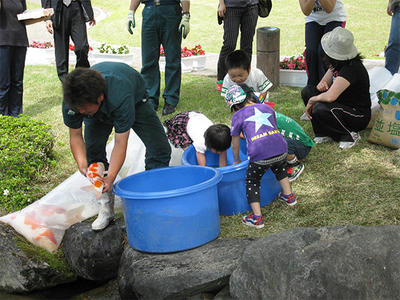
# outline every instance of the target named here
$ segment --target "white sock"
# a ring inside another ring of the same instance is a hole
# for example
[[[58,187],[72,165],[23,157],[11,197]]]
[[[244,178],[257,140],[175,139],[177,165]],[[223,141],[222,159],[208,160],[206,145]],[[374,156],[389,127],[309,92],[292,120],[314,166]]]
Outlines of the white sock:
[[[288,160],[288,164],[291,165],[292,165],[298,162],[296,155],[292,160]]]

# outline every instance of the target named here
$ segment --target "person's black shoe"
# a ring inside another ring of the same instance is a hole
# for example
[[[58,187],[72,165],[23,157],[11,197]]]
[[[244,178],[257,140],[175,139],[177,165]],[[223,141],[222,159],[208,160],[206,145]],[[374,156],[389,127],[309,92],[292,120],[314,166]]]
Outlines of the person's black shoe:
[[[166,102],[162,111],[162,114],[163,116],[168,115],[174,112],[175,112],[175,106],[171,105],[167,103]]]

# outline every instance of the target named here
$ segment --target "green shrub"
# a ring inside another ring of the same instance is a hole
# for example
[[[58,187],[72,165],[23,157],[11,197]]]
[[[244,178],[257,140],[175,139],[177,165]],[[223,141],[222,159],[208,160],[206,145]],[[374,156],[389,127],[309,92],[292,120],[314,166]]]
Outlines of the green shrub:
[[[18,210],[26,206],[33,201],[38,195],[38,190],[34,184],[37,179],[51,167],[56,163],[51,157],[51,153],[53,146],[54,138],[50,131],[50,127],[42,122],[34,120],[27,116],[21,116],[17,118],[6,116],[0,116],[0,204],[6,211]]]

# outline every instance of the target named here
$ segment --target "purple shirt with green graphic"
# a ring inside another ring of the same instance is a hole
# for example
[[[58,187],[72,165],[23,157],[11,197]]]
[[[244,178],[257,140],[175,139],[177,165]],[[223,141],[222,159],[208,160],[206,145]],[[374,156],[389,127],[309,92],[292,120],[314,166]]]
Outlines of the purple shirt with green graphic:
[[[267,105],[261,104],[255,104],[244,107],[235,113],[232,118],[231,135],[234,136],[239,136],[242,131],[247,141],[248,153],[251,162],[260,160],[264,160],[287,152],[287,143],[277,127],[276,118],[274,110]]]

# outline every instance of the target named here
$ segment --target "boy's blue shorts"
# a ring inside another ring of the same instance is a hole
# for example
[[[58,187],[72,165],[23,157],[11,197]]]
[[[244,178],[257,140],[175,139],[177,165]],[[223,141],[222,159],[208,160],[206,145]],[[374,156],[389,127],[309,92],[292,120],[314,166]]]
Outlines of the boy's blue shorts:
[[[301,160],[305,158],[307,156],[311,149],[311,147],[307,146],[306,146],[302,143],[300,141],[291,139],[287,137],[285,137],[288,147],[288,154],[295,154],[298,159]]]

